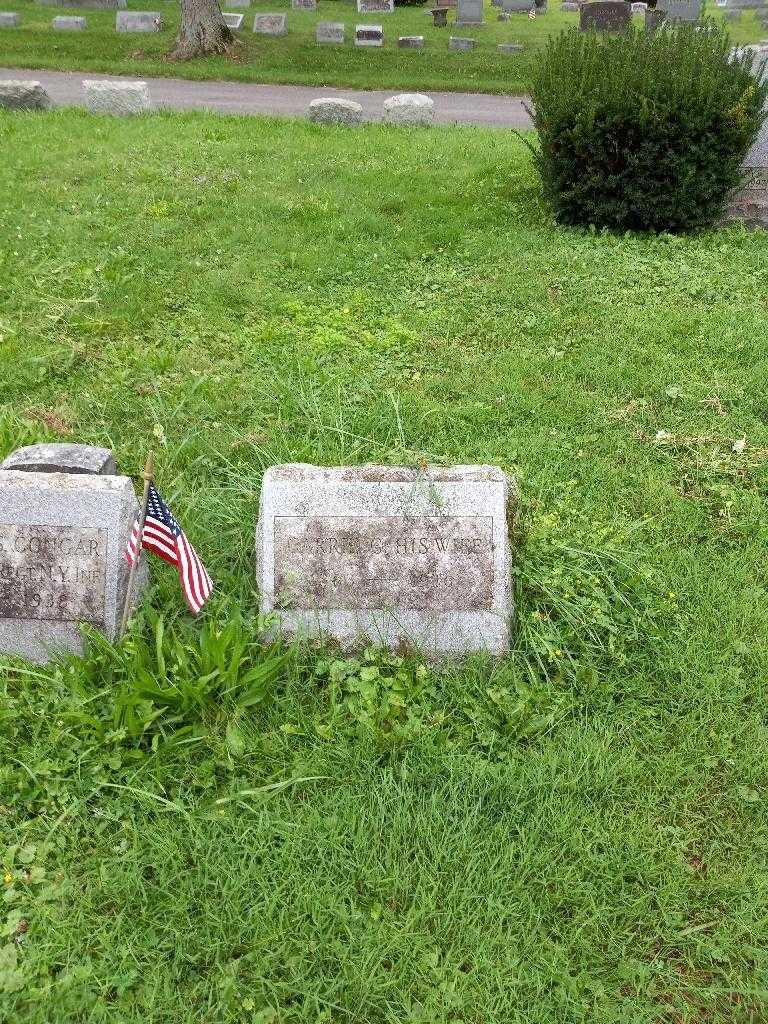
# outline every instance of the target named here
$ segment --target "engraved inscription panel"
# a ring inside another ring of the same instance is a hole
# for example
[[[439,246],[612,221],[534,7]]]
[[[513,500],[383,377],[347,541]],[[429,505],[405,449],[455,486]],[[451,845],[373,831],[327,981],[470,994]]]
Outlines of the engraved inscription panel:
[[[493,519],[489,516],[407,517],[405,516],[276,516],[274,522],[274,577],[276,602],[279,607],[306,610],[362,610],[467,611],[491,609],[493,597]]]
[[[745,174],[743,187],[748,190],[763,191],[768,190],[768,167],[752,167],[747,169]]]
[[[107,532],[101,529],[58,526],[0,524],[0,618],[34,619],[67,622],[88,622],[103,625],[105,617],[105,587]]]

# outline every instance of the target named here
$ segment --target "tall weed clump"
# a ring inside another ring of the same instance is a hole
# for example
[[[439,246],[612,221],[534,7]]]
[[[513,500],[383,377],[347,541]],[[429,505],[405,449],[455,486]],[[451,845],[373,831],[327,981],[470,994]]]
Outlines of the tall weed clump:
[[[730,191],[739,184],[741,162],[762,125],[768,86],[752,74],[752,52],[732,56],[727,32],[708,22],[704,32],[689,26],[669,27],[650,34],[632,29],[614,36],[569,31],[551,39],[534,74],[531,92],[533,119],[540,139],[537,160],[545,193],[559,223],[622,230],[682,232],[712,224],[721,215]]]

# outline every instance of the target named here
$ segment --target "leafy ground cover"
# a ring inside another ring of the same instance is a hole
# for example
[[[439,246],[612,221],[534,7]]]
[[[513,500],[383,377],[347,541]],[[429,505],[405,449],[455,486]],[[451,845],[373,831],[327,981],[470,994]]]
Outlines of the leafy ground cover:
[[[155,564],[152,599],[119,650],[93,639],[89,657],[42,669],[6,660],[0,672],[0,852],[4,898],[0,952],[0,1019],[30,1022],[483,1022],[760,1022],[768,1012],[766,985],[766,539],[768,236],[735,228],[688,237],[621,237],[555,229],[541,203],[527,148],[513,134],[472,129],[401,131],[373,125],[354,132],[277,121],[172,114],[117,121],[62,111],[0,118],[0,452],[42,439],[69,438],[114,446],[121,469],[139,473],[148,444],[156,447],[161,485],[217,580],[217,595],[202,624],[188,620],[171,570]],[[495,665],[480,659],[442,671],[372,651],[348,659],[329,649],[261,648],[253,586],[253,531],[263,468],[281,461],[415,463],[420,460],[498,463],[517,475],[522,495],[515,530],[518,618],[513,656]]]
[[[161,76],[363,88],[443,90],[505,94],[525,94],[532,65],[549,35],[576,25],[579,17],[555,7],[531,22],[525,14],[513,15],[509,22],[497,22],[497,10],[486,3],[486,24],[476,27],[435,29],[425,7],[397,8],[391,16],[360,16],[353,4],[342,0],[319,0],[317,12],[293,11],[285,1],[257,0],[247,11],[236,53],[230,58],[209,58],[181,64],[166,59],[175,38],[179,14],[177,4],[161,0],[153,6],[162,12],[166,27],[160,34],[128,35],[115,33],[115,11],[72,11],[88,16],[88,30],[83,33],[53,33],[49,24],[62,8],[40,6],[32,0],[19,0],[13,5],[23,18],[20,28],[0,32],[0,66],[76,70],[140,76]],[[251,32],[255,12],[288,10],[289,34],[281,38],[256,36]],[[375,50],[355,48],[353,41],[355,24],[378,21],[385,26],[385,48]],[[316,45],[314,28],[318,20],[343,21],[346,27],[346,43],[341,47]],[[734,42],[753,42],[767,35],[754,12],[745,12],[740,21],[728,26]],[[458,53],[447,50],[450,33],[475,37],[479,44],[474,52]],[[397,50],[398,35],[425,35],[424,51]],[[496,43],[522,42],[523,54],[509,58],[496,52]],[[130,0],[129,9],[145,9],[144,0]],[[713,18],[722,18],[722,11],[713,7]]]

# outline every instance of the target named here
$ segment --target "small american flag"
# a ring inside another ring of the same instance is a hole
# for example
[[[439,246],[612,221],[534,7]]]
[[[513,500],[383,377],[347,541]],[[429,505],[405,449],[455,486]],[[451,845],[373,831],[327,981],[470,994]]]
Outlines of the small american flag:
[[[139,517],[135,522],[125,555],[130,565],[134,564],[140,547],[152,552],[177,568],[184,596],[193,613],[198,614],[212,593],[213,585],[203,564],[169,509],[160,496],[153,483],[149,485],[146,515],[141,543],[139,545]]]

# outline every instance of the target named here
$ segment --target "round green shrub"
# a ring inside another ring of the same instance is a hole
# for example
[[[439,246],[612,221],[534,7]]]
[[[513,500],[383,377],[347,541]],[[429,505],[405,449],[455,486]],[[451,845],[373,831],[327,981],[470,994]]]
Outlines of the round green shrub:
[[[768,86],[752,74],[752,52],[732,56],[727,32],[708,22],[704,32],[689,26],[670,27],[651,33],[631,29],[613,36],[571,30],[551,39],[533,76],[532,113],[540,144],[536,157],[546,195],[559,223],[621,230],[684,231],[712,224],[720,217],[730,191],[739,184],[741,162],[762,125]]]

